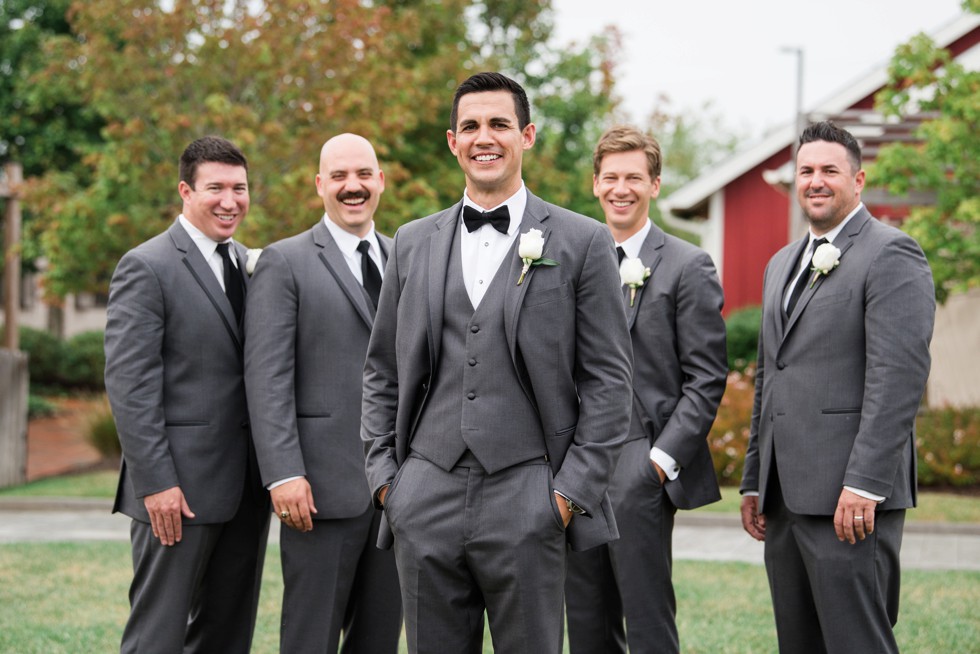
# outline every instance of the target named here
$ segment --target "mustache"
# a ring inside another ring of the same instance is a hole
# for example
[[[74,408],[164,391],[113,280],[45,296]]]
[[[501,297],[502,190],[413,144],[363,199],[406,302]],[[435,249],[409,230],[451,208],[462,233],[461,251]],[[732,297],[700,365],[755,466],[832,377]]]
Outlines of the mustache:
[[[371,196],[370,192],[363,190],[359,190],[357,191],[343,191],[337,195],[337,199],[341,202],[352,199],[359,199],[368,200]]]

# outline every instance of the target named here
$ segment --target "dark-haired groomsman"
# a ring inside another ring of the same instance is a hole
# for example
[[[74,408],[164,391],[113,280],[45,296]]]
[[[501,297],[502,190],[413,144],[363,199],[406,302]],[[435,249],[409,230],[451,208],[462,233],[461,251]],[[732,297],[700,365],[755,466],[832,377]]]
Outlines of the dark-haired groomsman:
[[[807,236],[777,252],[766,266],[754,410],[742,486],[742,525],[752,537],[765,541],[765,559],[773,603],[780,651],[785,654],[875,652],[899,652],[892,630],[898,615],[901,542],[906,509],[916,504],[914,418],[924,392],[930,365],[929,345],[934,321],[935,301],[932,274],[919,245],[909,236],[872,218],[860,199],[865,180],[859,145],[851,134],[827,121],[809,126],[801,136],[796,162],[796,194],[810,228]]]
[[[601,544],[618,536],[605,489],[629,423],[631,355],[613,244],[602,224],[538,199],[522,183],[522,157],[536,140],[527,97],[520,85],[499,73],[479,73],[462,82],[455,93],[447,138],[466,179],[462,201],[441,212],[405,225],[395,235],[365,369],[362,427],[370,492],[385,512],[380,544],[394,547],[402,589],[409,651],[432,653],[482,652],[485,610],[496,652],[555,654],[561,651],[566,541],[576,550]]]
[[[182,213],[168,230],[128,252],[118,264],[111,280],[105,341],[107,390],[124,455],[114,510],[131,517],[134,577],[130,590],[131,613],[122,638],[121,652],[210,652],[248,653],[254,627],[269,523],[268,494],[261,486],[251,444],[243,371],[243,316],[247,286],[245,248],[231,239],[250,207],[246,159],[238,148],[223,138],[204,137],[189,144],[180,158],[178,191],[183,202]]]

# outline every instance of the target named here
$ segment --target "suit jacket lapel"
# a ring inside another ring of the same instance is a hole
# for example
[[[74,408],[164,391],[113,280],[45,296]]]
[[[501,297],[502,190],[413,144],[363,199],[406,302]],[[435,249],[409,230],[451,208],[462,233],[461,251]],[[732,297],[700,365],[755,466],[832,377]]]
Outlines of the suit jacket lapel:
[[[229,300],[220,285],[214,273],[185,229],[180,225],[178,220],[167,230],[182,261],[196,281],[202,288],[220,317],[233,340],[241,349],[242,343],[240,330]]]
[[[547,205],[527,190],[527,202],[517,238],[511,249],[511,253],[501,264],[509,269],[508,275],[500,281],[505,282],[504,317],[504,326],[509,349],[516,365],[516,346],[517,324],[523,299],[533,278],[536,266],[531,266],[521,285],[516,285],[523,267],[523,262],[518,255],[520,235],[526,233],[531,229],[541,230],[544,243],[542,258],[549,258],[548,241],[551,230],[545,223],[549,216]]]
[[[462,210],[462,200],[445,211],[436,220],[436,231],[430,235],[428,243],[428,259],[426,268],[428,277],[428,313],[429,317],[427,337],[430,355],[430,363],[434,372],[439,358],[444,311],[445,290],[448,267],[455,234]]]
[[[853,240],[861,231],[867,222],[872,219],[866,209],[862,208],[848,223],[842,231],[838,234],[833,243],[841,252],[839,262],[843,265],[844,256],[853,244]],[[789,316],[784,334],[784,339],[798,321],[808,304],[823,284],[827,276],[822,274],[815,276],[815,271],[807,270],[807,285],[800,298],[792,316]]]
[[[321,218],[314,226],[311,231],[314,244],[318,250],[318,256],[349,300],[357,313],[365,323],[369,330],[373,327],[373,308],[369,306],[361,285],[351,272],[346,260]]]
[[[624,297],[629,329],[632,330],[635,323],[642,296],[644,291],[654,278],[656,269],[662,260],[661,250],[666,240],[664,232],[654,224],[651,228],[641,247],[639,259],[652,272],[645,282],[637,289],[632,307],[630,306],[627,292]]]

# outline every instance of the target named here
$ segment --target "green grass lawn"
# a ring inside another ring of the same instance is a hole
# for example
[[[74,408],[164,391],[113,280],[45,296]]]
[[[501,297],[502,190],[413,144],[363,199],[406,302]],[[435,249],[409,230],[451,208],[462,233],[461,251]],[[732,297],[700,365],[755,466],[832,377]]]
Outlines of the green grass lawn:
[[[0,497],[85,497],[110,499],[114,496],[119,474],[112,469],[43,479],[24,485],[0,490]],[[908,512],[907,520],[915,522],[980,523],[980,495],[962,495],[924,491],[919,493],[919,508]],[[736,488],[722,488],[722,500],[702,508],[696,512],[738,513],[741,498]]]
[[[0,652],[49,654],[116,651],[127,614],[127,591],[131,576],[130,547],[125,543],[97,543],[9,544],[0,546]],[[775,652],[775,634],[764,568],[750,564],[680,561],[675,564],[675,584],[678,595],[678,622],[683,652],[690,654],[742,654]],[[980,622],[976,621],[975,608],[980,602],[980,572],[903,572],[901,616],[896,631],[900,647],[907,652],[973,652],[980,639]],[[253,652],[258,654],[278,652],[278,619],[282,588],[277,547],[271,547],[268,553]],[[489,636],[485,637],[485,652],[492,652]]]

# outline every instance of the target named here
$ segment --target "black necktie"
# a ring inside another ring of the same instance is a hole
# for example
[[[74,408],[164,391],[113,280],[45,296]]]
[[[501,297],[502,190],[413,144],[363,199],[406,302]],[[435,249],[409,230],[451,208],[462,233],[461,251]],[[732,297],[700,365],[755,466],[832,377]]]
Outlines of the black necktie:
[[[621,264],[626,255],[624,250],[621,245],[616,247],[616,248],[618,259],[618,263],[620,263]]]
[[[221,243],[217,245],[217,250],[223,261],[223,276],[226,295],[231,303],[237,322],[241,323],[244,306],[245,293],[244,288],[244,281],[241,275],[241,271],[232,263],[229,251],[229,243]]]
[[[798,275],[797,281],[792,290],[787,306],[786,315],[790,316],[808,284],[810,278],[809,267]],[[828,242],[826,238],[820,238],[814,240],[809,248],[804,253],[803,258],[808,259],[807,254],[814,252],[819,246]],[[809,258],[812,258],[812,254]]]
[[[369,254],[370,244],[367,240],[361,240],[356,249],[361,255],[361,262],[362,284],[371,299],[375,309],[377,308],[382,282],[382,278],[378,268]]]
[[[481,211],[473,207],[466,205],[463,210],[463,220],[468,232],[472,232],[489,223],[499,232],[503,234],[507,234],[510,224],[509,210],[505,204],[491,211]]]

